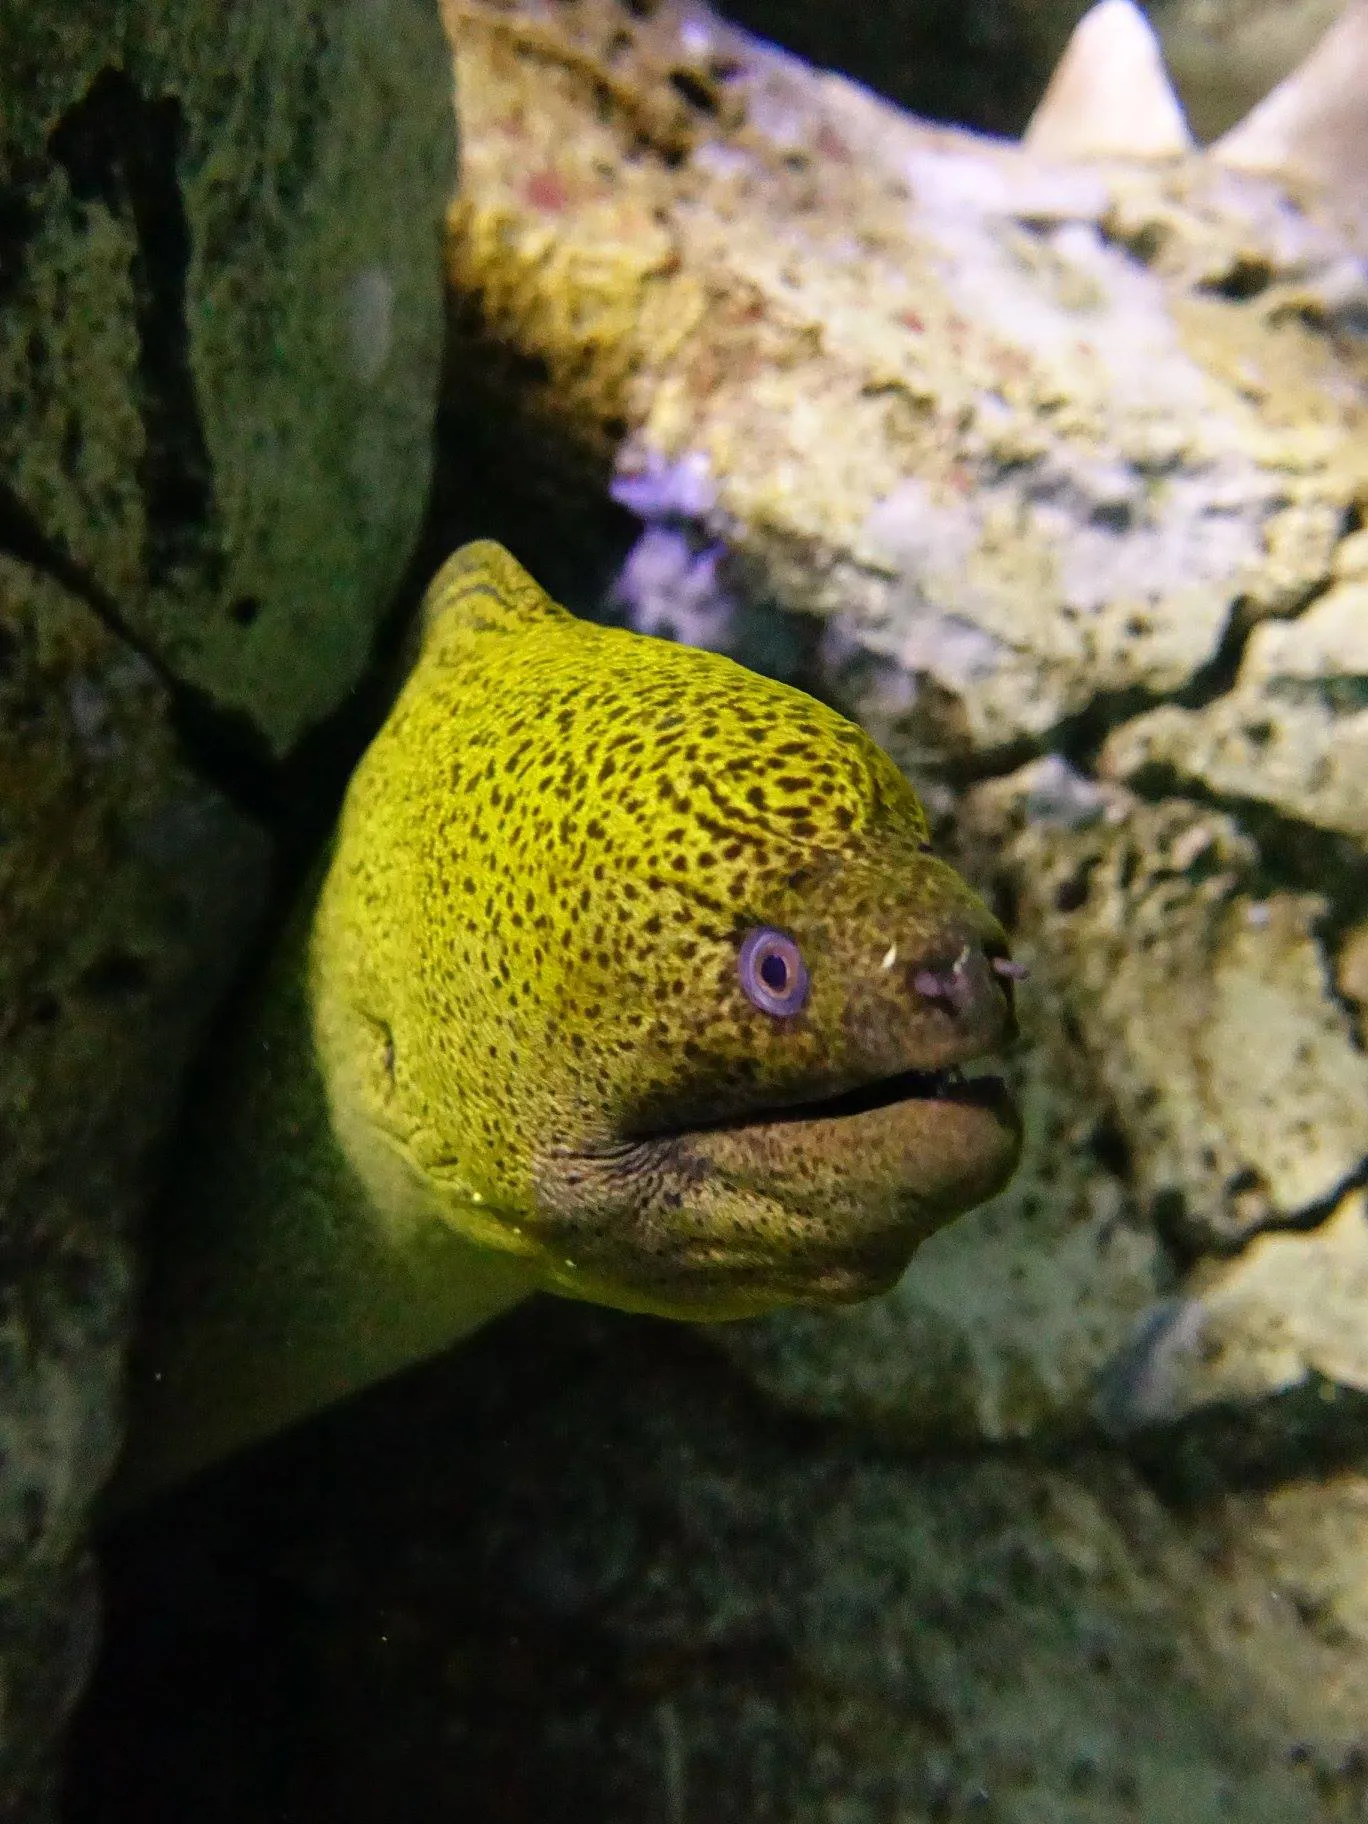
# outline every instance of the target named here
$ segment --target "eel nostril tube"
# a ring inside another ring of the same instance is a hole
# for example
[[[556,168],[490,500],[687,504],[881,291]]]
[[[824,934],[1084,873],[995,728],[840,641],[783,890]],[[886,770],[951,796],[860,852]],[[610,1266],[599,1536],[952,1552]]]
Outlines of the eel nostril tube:
[[[913,978],[913,986],[927,1000],[943,1000],[957,1013],[963,1013],[973,999],[973,987],[969,973],[971,946],[965,945],[951,966],[939,968],[925,967],[917,970]]]
[[[944,1002],[956,1014],[965,1014],[972,1005],[975,994],[975,973],[983,981],[982,970],[974,970],[975,952],[972,946],[965,945],[951,965],[920,967],[913,976],[913,988],[924,1000]],[[1002,981],[1013,983],[1027,977],[1027,966],[1005,957],[989,958],[993,973]]]

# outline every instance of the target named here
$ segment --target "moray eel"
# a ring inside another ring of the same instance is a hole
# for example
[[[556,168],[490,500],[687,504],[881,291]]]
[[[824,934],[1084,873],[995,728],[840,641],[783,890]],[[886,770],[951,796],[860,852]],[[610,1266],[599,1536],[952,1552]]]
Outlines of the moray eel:
[[[486,541],[451,557],[428,591],[418,663],[350,782],[322,888],[298,942],[287,947],[230,1072],[235,1098],[183,1164],[148,1309],[130,1462],[132,1481],[150,1487],[443,1346],[536,1287],[628,1309],[694,1319],[736,1318],[786,1304],[856,1300],[891,1286],[925,1236],[1004,1185],[1019,1155],[1019,1119],[1002,1081],[961,1071],[1013,1037],[1013,965],[1000,926],[955,872],[931,853],[923,808],[896,767],[861,730],[818,702],[718,655],[580,621],[552,601],[506,551]]]

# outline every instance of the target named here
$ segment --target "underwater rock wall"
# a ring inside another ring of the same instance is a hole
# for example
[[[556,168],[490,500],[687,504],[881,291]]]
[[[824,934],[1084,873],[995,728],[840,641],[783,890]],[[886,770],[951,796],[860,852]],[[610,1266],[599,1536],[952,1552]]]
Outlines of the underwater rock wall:
[[[952,848],[994,895],[1033,971],[1021,1072],[1032,1141],[1016,1186],[930,1243],[893,1296],[835,1320],[795,1315],[718,1334],[769,1397],[893,1442],[1033,1440],[1043,1450],[1085,1436],[1185,1439],[1177,1420],[1213,1406],[1252,1434],[1242,1501],[1261,1570],[1235,1527],[1218,1550],[1204,1598],[1227,1694],[1248,1678],[1279,1694],[1267,1726],[1350,1806],[1360,1733],[1339,1696],[1363,1688],[1362,1478],[1323,1487],[1332,1592],[1316,1612],[1319,1735],[1293,1639],[1241,1643],[1241,1588],[1292,1559],[1321,1484],[1301,1479],[1325,1432],[1355,1436],[1368,1375],[1363,1184],[1368,1173],[1363,926],[1368,907],[1368,605],[1361,548],[1368,500],[1368,222],[1350,173],[1332,194],[1224,152],[1066,160],[912,121],[839,77],[817,73],[690,6],[542,8],[452,0],[446,9],[467,109],[466,177],[447,243],[456,340],[526,472],[610,489],[644,526],[617,592],[638,624],[734,645],[745,615],[787,615],[809,630],[806,680],[866,723],[922,786]],[[1174,1519],[1172,1550],[1206,1552],[1207,1510]],[[1151,1562],[1156,1602],[1171,1572]]]
[[[441,340],[438,220],[455,167],[449,72],[435,18],[415,0],[339,6],[65,4],[6,8],[0,142],[0,1244],[0,1816],[38,1818],[51,1791],[53,1737],[77,1695],[94,1646],[92,1590],[80,1540],[118,1443],[117,1399],[133,1289],[129,1236],[182,1090],[187,1059],[227,984],[264,898],[268,834],[237,805],[233,751],[279,756],[345,696],[368,660],[373,633],[406,562],[425,499]]]
[[[1099,1277],[1090,1326],[1103,1354],[1182,1256],[1232,1246],[1269,1226],[1315,1227],[1362,1178],[1368,1153],[1368,1057],[1339,956],[1368,904],[1362,632],[1368,272],[1359,250],[1368,220],[1197,152],[1160,161],[1047,162],[1023,147],[918,124],[838,77],[819,74],[691,9],[657,8],[636,24],[605,3],[554,15],[491,2],[449,9],[468,118],[465,185],[450,218],[455,330],[481,357],[487,401],[538,461],[595,473],[687,562],[629,561],[619,593],[653,625],[746,601],[820,623],[813,678],[862,719],[948,813],[960,788],[954,839],[1003,903],[1040,974],[1041,1058],[1074,1053],[1065,1092],[1099,1233],[1132,1237]],[[988,1210],[927,1249],[939,1270],[1003,1226]],[[1017,1191],[1015,1207],[1061,1210],[1060,1196]],[[1045,1144],[1042,1168],[1060,1172],[1061,1147]]]

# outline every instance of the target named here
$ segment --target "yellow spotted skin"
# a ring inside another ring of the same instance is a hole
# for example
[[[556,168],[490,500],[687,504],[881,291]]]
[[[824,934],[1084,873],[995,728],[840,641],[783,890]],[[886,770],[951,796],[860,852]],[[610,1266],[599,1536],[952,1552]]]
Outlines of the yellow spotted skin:
[[[382,1204],[410,1219],[433,1212],[475,1240],[521,1253],[558,1289],[667,1312],[727,1316],[812,1292],[851,1295],[867,1282],[810,1281],[812,1248],[790,1248],[798,1176],[821,1179],[817,1161],[792,1161],[784,1196],[742,1199],[705,1221],[701,1155],[633,1157],[632,1143],[840,1091],[939,1056],[907,1053],[908,972],[930,947],[952,952],[964,936],[1002,948],[998,928],[954,873],[929,855],[926,817],[902,774],[862,731],[813,699],[715,655],[579,621],[551,601],[504,549],[482,542],[452,558],[431,587],[421,662],[351,784],[315,927],[311,971],[318,1034],[343,1144]],[[813,978],[809,1003],[798,1020],[776,1021],[747,1001],[736,972],[740,937],[762,922],[800,936]],[[875,967],[895,941],[909,960],[895,973]],[[805,1208],[808,1230],[827,1218]]]
[[[299,949],[284,950],[229,1077],[235,1089],[179,1206],[149,1309],[138,1483],[147,1487],[445,1344],[538,1285],[632,1309],[711,1319],[865,1295],[891,1284],[923,1237],[1006,1182],[1020,1148],[1017,1116],[1000,1084],[947,1088],[934,1074],[995,1049],[1014,1031],[1003,934],[971,889],[929,850],[926,818],[907,781],[862,731],[803,693],[749,673],[724,657],[579,621],[553,602],[503,548],[479,542],[452,557],[429,589],[418,663],[350,783],[323,884]],[[744,978],[743,941],[761,927],[796,943],[809,975],[806,1002],[782,1018],[761,1006]]]

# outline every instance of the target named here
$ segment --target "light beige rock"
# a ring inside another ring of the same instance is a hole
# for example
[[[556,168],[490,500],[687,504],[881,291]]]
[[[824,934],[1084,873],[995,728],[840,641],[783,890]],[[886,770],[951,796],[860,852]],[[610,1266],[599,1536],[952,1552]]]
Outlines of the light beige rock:
[[[1228,817],[1177,800],[1148,805],[1122,791],[1074,779],[1054,761],[980,788],[967,806],[970,820],[1001,840],[1000,864],[1013,883],[1021,927],[1115,1109],[1142,1193],[1163,1218],[1209,1240],[1242,1235],[1272,1220],[1285,1220],[1331,1200],[1368,1156],[1368,1060],[1333,989],[1330,964],[1317,935],[1326,903],[1312,895],[1263,891],[1257,849]]]
[[[1332,1215],[1313,1231],[1272,1233],[1257,1237],[1234,1261],[1204,1271],[1181,1297],[1153,1316],[1112,1373],[1105,1401],[1111,1417],[1127,1427],[1172,1420],[1213,1402],[1250,1402],[1295,1387],[1313,1374],[1342,1386],[1368,1393],[1368,1197],[1356,1190],[1345,1197]]]
[[[1339,952],[1336,974],[1336,981],[1339,992],[1357,1012],[1362,1041],[1368,1049],[1368,924],[1359,924],[1350,930],[1345,937]]]
[[[748,601],[834,618],[860,653],[907,674],[922,742],[963,757],[1043,741],[1095,703],[1131,691],[1159,698],[1192,686],[1216,660],[1238,603],[1273,612],[1306,599],[1329,575],[1363,476],[1365,377],[1351,338],[1336,336],[1368,293],[1341,231],[1293,205],[1275,184],[1199,159],[1060,167],[1021,148],[915,122],[838,77],[816,75],[695,9],[663,4],[645,19],[600,0],[557,14],[452,0],[446,11],[467,104],[466,175],[447,239],[459,349],[521,470],[613,468],[646,524],[725,548],[724,584]]]
[[[1368,847],[1368,581],[1340,582],[1295,621],[1272,621],[1254,629],[1233,688],[1198,711],[1167,705],[1118,728],[1109,738],[1099,760],[1104,774],[1121,779],[1168,779],[1181,788],[1194,785],[1223,797],[1254,800],[1322,830],[1349,836]]]
[[[1181,105],[1169,80],[1159,39],[1138,6],[1131,0],[1098,0],[1078,24],[1025,131],[1022,144],[1043,158],[1102,159],[1113,157],[1168,157],[1193,146]]]

